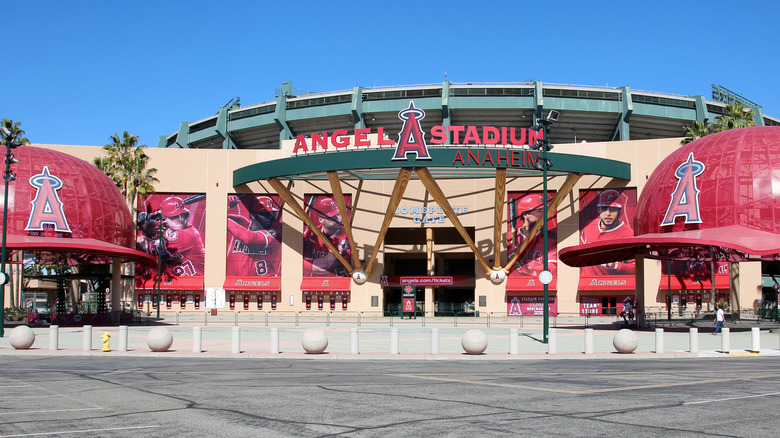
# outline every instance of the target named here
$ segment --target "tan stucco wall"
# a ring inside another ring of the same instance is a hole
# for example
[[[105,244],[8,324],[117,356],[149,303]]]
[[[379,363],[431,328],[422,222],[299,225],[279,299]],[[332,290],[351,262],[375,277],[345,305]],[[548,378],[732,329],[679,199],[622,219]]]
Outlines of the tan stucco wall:
[[[159,193],[205,193],[207,210],[205,235],[206,253],[205,287],[222,287],[225,277],[227,209],[227,194],[238,192],[275,193],[267,183],[258,182],[235,188],[232,184],[232,171],[255,162],[281,158],[290,154],[286,151],[240,150],[194,150],[149,148],[150,166],[158,169],[159,184],[156,188]],[[566,144],[556,145],[554,152],[586,155],[630,162],[632,179],[627,181],[591,176],[584,176],[558,209],[558,249],[577,245],[579,230],[578,209],[579,189],[614,187],[636,187],[640,196],[649,176],[660,161],[679,146],[680,139]],[[488,178],[476,180],[439,180],[440,184],[451,205],[468,206],[468,213],[457,216],[464,226],[475,228],[475,241],[487,261],[493,258],[493,225],[494,179]],[[395,181],[342,181],[343,193],[352,195],[355,210],[352,225],[360,258],[367,261],[373,246]],[[285,206],[283,216],[283,260],[282,289],[279,301],[279,310],[304,310],[300,288],[302,275],[301,260],[303,223],[295,215],[289,206]],[[352,284],[349,311],[381,311],[383,293],[379,283],[383,270],[384,251],[389,253],[418,252],[425,255],[425,241],[419,245],[388,245],[379,253],[378,262],[368,282],[363,285]],[[494,285],[482,273],[482,268],[475,259],[476,284],[474,300],[478,302],[479,295],[487,295],[487,306],[476,308],[482,312],[506,313],[505,284]],[[579,313],[577,290],[579,270],[559,263],[558,287],[559,313]],[[760,263],[742,263],[740,290],[742,307],[751,307],[760,296]],[[400,205],[436,205],[419,180],[412,179]],[[290,189],[302,205],[305,194],[332,193],[328,183],[297,180]],[[36,145],[65,152],[91,162],[92,158],[104,153],[99,146]],[[647,296],[654,298],[660,278],[660,263],[650,260],[646,264]],[[507,191],[541,190],[541,178],[521,178],[507,180]],[[411,215],[394,216],[391,227],[414,227]],[[435,247],[434,252],[471,253],[466,245]],[[549,190],[557,190],[566,178],[558,175],[550,180]],[[501,265],[506,265],[506,242],[502,241]],[[371,296],[379,296],[379,307],[371,307]],[[448,219],[445,224],[431,223],[430,227],[453,227]],[[287,304],[292,294],[294,306]],[[502,236],[507,228],[504,219]],[[647,302],[648,306],[663,304]]]

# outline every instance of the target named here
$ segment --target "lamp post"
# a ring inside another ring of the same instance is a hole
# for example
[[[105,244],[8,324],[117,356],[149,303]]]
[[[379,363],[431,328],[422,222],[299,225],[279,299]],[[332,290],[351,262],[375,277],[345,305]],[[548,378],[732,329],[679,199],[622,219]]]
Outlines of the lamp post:
[[[0,264],[0,337],[4,337],[4,309],[5,285],[10,281],[10,277],[6,273],[6,249],[7,223],[9,182],[15,180],[15,174],[11,169],[11,164],[19,162],[12,154],[12,149],[21,145],[8,129],[2,126],[2,133],[4,142],[6,146],[5,165],[3,177],[4,181],[3,215],[2,232],[2,248]]]
[[[160,317],[161,297],[162,267],[162,253],[163,247],[162,243],[163,235],[165,229],[165,225],[161,216],[157,221],[157,250],[158,262],[157,285],[157,294],[156,298],[157,306],[157,319],[161,318]]]
[[[548,343],[549,337],[549,284],[554,278],[549,270],[548,243],[548,188],[547,183],[548,175],[548,171],[551,165],[547,156],[547,152],[553,148],[548,138],[549,134],[550,126],[558,120],[559,115],[558,111],[551,110],[547,117],[540,118],[537,123],[531,129],[538,131],[541,130],[543,135],[531,148],[540,150],[540,158],[535,165],[537,169],[541,168],[543,177],[543,222],[542,226],[543,252],[543,265],[544,269],[539,275],[539,279],[543,284],[543,343]]]

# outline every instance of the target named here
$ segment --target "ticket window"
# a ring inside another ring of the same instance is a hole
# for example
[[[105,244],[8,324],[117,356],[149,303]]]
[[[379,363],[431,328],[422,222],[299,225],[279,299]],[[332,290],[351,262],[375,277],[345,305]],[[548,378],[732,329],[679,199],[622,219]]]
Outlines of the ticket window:
[[[235,310],[235,306],[236,296],[234,295],[230,295],[229,300],[229,306],[230,310]]]
[[[272,295],[271,298],[271,308],[272,310],[276,310],[277,308],[277,297],[276,295]],[[309,305],[310,307],[310,303],[309,301]]]
[[[141,310],[143,309],[144,299],[144,295],[142,294],[138,294],[137,299],[137,307],[140,311]]]
[[[200,294],[195,294],[194,297],[194,307],[195,309],[199,309],[200,307]]]
[[[318,310],[323,310],[324,301],[324,297],[321,295],[319,295],[317,296]]]
[[[312,299],[311,295],[306,295],[306,310],[311,310],[311,303]]]
[[[336,302],[336,297],[332,295],[330,297],[330,310],[335,310]]]
[[[187,295],[185,294],[180,294],[180,308],[182,309],[186,309]]]
[[[152,303],[152,308],[156,309],[158,305],[159,296],[158,294],[154,294],[151,301]]]
[[[244,310],[249,310],[249,298],[250,298],[248,294],[245,294],[243,297],[243,306]]]
[[[348,304],[347,296],[345,295],[344,295],[340,298],[342,298],[342,308],[343,310],[347,310]]]
[[[167,309],[171,309],[172,307],[172,295],[170,294],[166,294],[166,307]]]
[[[263,296],[262,294],[258,294],[257,297],[257,308],[258,310],[262,310],[263,308]]]

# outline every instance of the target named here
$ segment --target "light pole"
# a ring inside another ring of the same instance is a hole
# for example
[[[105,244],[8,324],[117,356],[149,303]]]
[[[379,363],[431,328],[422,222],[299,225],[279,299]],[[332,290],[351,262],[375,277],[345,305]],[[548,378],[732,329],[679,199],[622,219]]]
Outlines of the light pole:
[[[4,181],[2,244],[2,249],[0,265],[0,282],[2,285],[0,289],[0,337],[4,337],[4,309],[5,285],[10,282],[10,277],[6,273],[6,247],[7,225],[8,203],[8,190],[9,182],[15,180],[15,174],[11,169],[11,164],[19,162],[12,154],[12,149],[21,145],[12,133],[4,127],[2,127],[2,133],[6,147],[5,166],[3,177]]]
[[[162,243],[163,235],[165,229],[165,225],[161,216],[160,218],[159,216],[157,224],[157,249],[158,263],[157,286],[157,295],[156,299],[157,303],[157,319],[161,318],[160,317],[161,297],[162,267],[162,253],[163,247]]]
[[[543,263],[544,269],[539,275],[539,279],[543,284],[543,343],[548,343],[549,337],[549,284],[554,278],[549,270],[548,243],[548,190],[547,183],[548,171],[551,166],[551,164],[547,157],[547,152],[553,148],[548,138],[549,134],[550,126],[558,120],[559,115],[558,111],[551,110],[547,117],[540,118],[536,124],[530,128],[537,131],[541,130],[543,135],[531,148],[540,150],[540,158],[535,165],[537,169],[541,168],[543,176],[543,222],[542,226],[543,250]]]

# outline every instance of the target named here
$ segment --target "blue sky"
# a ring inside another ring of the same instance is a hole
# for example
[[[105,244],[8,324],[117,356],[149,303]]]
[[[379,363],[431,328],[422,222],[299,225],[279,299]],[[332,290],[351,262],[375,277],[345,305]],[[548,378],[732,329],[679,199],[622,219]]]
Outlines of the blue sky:
[[[780,1],[759,0],[745,3],[733,1],[519,1],[450,1],[446,2],[266,1],[29,1],[6,0],[0,4],[4,58],[1,69],[0,116],[20,122],[31,142],[103,146],[112,134],[127,130],[140,137],[140,142],[155,147],[159,137],[177,131],[181,121],[195,121],[212,115],[234,97],[240,97],[243,106],[273,100],[282,81],[292,81],[295,90],[320,92],[350,89],[356,85],[369,86],[442,83],[445,73],[451,82],[519,82],[532,79],[550,83],[621,86],[667,93],[710,96],[710,84],[720,84],[762,105],[767,116],[780,117],[779,46]]]

